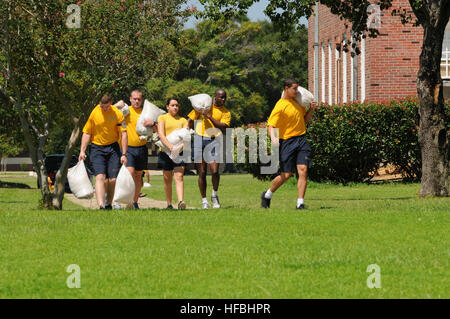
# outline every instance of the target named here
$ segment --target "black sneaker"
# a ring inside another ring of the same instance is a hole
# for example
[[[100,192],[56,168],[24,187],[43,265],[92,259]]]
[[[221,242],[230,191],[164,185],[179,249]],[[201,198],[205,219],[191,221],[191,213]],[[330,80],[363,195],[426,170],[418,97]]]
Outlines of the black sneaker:
[[[110,205],[105,205],[104,209],[108,210],[112,210],[112,205],[108,204]]]
[[[173,206],[172,205],[168,205],[166,209],[170,209],[169,210],[173,209]]]
[[[100,206],[99,209],[100,210],[105,210],[105,207],[104,206]]]
[[[302,210],[306,209],[304,205],[305,204],[302,204],[298,206],[297,205],[296,209],[301,210]]]
[[[265,198],[265,192],[266,194],[265,190],[263,193],[262,191],[261,198],[261,207],[264,208],[270,208],[270,205],[271,199],[269,199]]]
[[[138,203],[136,202],[135,202],[133,204],[134,209],[138,209],[137,210],[139,209]]]

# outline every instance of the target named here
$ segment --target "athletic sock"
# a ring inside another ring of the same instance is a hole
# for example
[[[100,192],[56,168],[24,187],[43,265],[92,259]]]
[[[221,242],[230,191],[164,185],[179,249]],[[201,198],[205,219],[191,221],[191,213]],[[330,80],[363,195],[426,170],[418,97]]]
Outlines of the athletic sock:
[[[212,197],[217,197],[217,191],[214,191],[213,189],[212,193]]]
[[[273,195],[273,192],[270,191],[270,189],[266,191],[265,194],[265,198],[267,199],[271,199]]]
[[[304,204],[304,199],[302,198],[298,198],[297,201],[297,207],[298,207],[303,204]]]

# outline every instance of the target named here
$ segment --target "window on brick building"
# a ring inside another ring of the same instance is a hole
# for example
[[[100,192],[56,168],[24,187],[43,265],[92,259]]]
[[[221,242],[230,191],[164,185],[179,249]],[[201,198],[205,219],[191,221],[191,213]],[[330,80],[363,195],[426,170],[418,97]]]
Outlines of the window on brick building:
[[[445,31],[442,49],[441,64],[441,76],[443,80],[444,84],[444,98],[446,99],[450,99],[450,24],[447,24]]]
[[[330,105],[333,104],[332,85],[332,78],[333,80],[332,73],[332,64],[333,66],[332,59],[332,44],[331,40],[329,40],[328,47],[328,71],[329,75],[328,76],[328,86],[329,98],[329,102],[328,102]]]
[[[441,60],[441,75],[443,79],[450,79],[450,49],[450,24],[447,24],[446,30],[445,31],[443,44],[442,49],[443,50]]]
[[[360,97],[356,98],[361,100],[361,102],[364,102],[366,97],[366,81],[365,76],[366,72],[365,67],[366,63],[365,62],[365,51],[366,53],[365,46],[365,38],[362,38],[360,43],[361,47],[360,62],[360,83],[361,93]]]
[[[341,94],[340,90],[341,84],[341,66],[340,49],[340,45],[339,40],[338,42],[336,37],[335,42],[335,92],[335,103],[337,104],[341,103]]]
[[[342,101],[343,103],[347,103],[347,52],[345,48],[346,48],[347,44],[347,39],[346,34],[343,34],[343,44],[344,48],[342,51],[342,76],[343,80],[342,83],[343,87],[342,94]]]
[[[325,45],[323,42],[321,45],[321,59],[322,63],[321,70],[321,100],[324,104],[326,101],[325,89],[326,85],[326,78],[325,73],[326,75],[325,67],[326,69],[325,50]]]
[[[351,79],[351,98],[353,101],[358,100],[358,56],[355,51],[355,49],[352,45],[351,50]],[[355,36],[352,36],[352,44],[356,44],[357,42]]]

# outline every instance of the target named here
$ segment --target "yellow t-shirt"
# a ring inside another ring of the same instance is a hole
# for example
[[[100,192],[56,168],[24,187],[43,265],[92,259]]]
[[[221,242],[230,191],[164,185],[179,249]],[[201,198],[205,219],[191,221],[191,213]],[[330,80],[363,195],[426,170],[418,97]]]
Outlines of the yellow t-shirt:
[[[140,136],[136,131],[136,125],[139,118],[142,112],[143,108],[135,108],[132,106],[129,107],[130,113],[125,119],[127,129],[128,141],[128,146],[137,147],[143,146],[147,144],[147,140],[140,140]]]
[[[83,133],[91,135],[91,142],[97,145],[103,146],[112,144],[118,141],[121,134],[121,132],[127,131],[126,126],[123,115],[116,107],[112,106],[106,112],[101,109],[98,104],[91,113],[83,129]]]
[[[275,128],[279,128],[279,139],[287,139],[293,137],[302,135],[306,133],[306,129],[304,117],[306,113],[306,111],[304,107],[298,104],[295,100],[289,99],[280,99],[276,104],[270,116],[267,124]]]
[[[171,114],[167,113],[166,114],[160,115],[158,119],[158,123],[164,122],[165,128],[165,135],[167,136],[175,130],[183,128],[187,126],[187,120],[184,118],[179,116],[173,117]]]
[[[221,131],[215,127],[213,123],[207,118],[203,117],[203,115],[195,110],[192,110],[188,115],[189,118],[195,121],[198,120],[202,120],[197,125],[195,129],[196,133],[197,134],[205,137],[218,136],[221,134]],[[231,121],[231,112],[224,107],[220,107],[213,105],[211,108],[212,116],[214,119],[229,126]],[[215,134],[209,134],[205,131],[209,129],[215,129]]]

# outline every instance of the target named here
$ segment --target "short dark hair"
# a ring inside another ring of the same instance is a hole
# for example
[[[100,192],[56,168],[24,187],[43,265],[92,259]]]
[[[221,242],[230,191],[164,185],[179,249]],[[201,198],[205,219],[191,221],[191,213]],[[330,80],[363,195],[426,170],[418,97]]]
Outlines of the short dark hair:
[[[130,96],[133,92],[137,92],[140,93],[142,96],[143,94],[143,93],[141,89],[133,89],[130,94]]]
[[[166,106],[168,106],[169,105],[171,100],[174,100],[178,102],[179,104],[179,100],[178,99],[174,97],[171,97],[167,99]]]
[[[217,89],[214,94],[215,95],[222,94],[222,92],[225,96],[226,98],[227,96],[227,94],[225,90],[223,89]]]
[[[103,95],[100,101],[101,104],[108,104],[108,103],[113,101],[113,98],[111,94],[108,93]]]
[[[298,81],[293,78],[288,78],[283,81],[283,88],[287,86],[287,87],[291,87],[293,84],[297,84],[297,85],[299,84]]]

